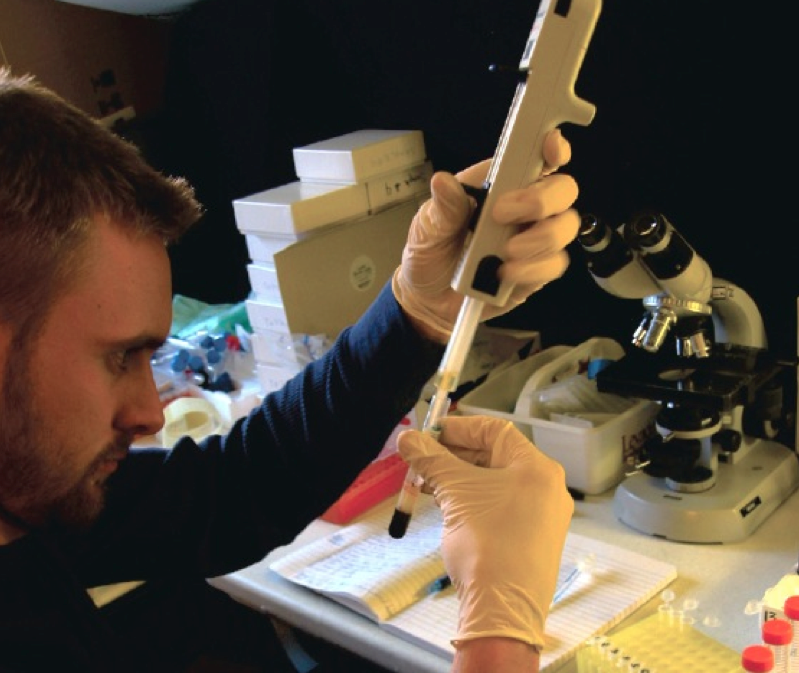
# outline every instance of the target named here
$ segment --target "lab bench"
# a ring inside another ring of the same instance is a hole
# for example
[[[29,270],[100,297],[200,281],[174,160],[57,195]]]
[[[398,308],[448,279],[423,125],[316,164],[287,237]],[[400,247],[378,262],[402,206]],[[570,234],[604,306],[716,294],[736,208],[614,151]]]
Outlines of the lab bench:
[[[799,546],[799,535],[795,523],[799,507],[799,491],[793,494],[745,540],[735,543],[706,545],[674,542],[639,533],[617,520],[613,512],[613,490],[576,502],[571,528],[575,532],[674,564],[679,572],[677,578],[669,587],[675,594],[675,601],[690,600],[696,604],[695,628],[737,652],[759,640],[759,615],[747,613],[747,606],[762,599],[765,591],[777,583],[782,576],[795,571]],[[211,584],[253,609],[270,614],[300,629],[352,651],[393,671],[420,673],[448,673],[450,662],[393,636],[359,615],[331,600],[285,580],[269,569],[270,563],[293,548],[330,533],[338,526],[318,520],[312,523],[291,545],[274,550],[261,562],[231,574],[209,580]],[[658,595],[613,629],[624,629],[657,612],[662,600]],[[561,668],[562,673],[573,673],[577,666],[573,660]]]

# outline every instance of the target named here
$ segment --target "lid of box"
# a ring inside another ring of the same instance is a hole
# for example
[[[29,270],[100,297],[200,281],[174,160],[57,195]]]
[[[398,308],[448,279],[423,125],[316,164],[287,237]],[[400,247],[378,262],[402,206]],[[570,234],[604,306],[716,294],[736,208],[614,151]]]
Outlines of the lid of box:
[[[199,0],[60,0],[58,1],[99,9],[129,14],[143,15],[176,13],[183,10],[196,3]]]

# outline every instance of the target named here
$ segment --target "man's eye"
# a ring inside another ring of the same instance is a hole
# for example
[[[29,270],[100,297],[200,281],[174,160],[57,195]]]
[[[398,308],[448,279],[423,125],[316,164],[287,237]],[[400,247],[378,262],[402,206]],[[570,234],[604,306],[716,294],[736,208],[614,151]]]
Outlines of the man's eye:
[[[113,354],[112,358],[112,362],[115,368],[122,370],[124,370],[128,367],[131,355],[131,351],[127,350],[119,351]]]

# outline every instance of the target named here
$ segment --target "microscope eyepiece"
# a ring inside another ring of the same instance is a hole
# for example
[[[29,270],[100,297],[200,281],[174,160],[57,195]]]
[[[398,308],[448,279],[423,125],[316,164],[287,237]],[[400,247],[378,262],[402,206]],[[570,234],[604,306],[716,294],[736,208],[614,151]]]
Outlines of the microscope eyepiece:
[[[695,257],[693,249],[661,213],[643,212],[631,219],[624,231],[624,237],[628,245],[639,252],[641,261],[647,266],[655,278],[668,281],[679,277],[687,271]]]
[[[606,227],[595,214],[586,213],[581,216],[580,226],[578,232],[578,240],[584,248],[591,248],[599,244],[609,235]]]
[[[577,239],[585,254],[589,270],[595,278],[609,278],[633,262],[633,253],[624,242],[620,234],[593,214],[583,214],[581,218],[581,223]]]
[[[630,246],[637,250],[643,250],[657,246],[666,237],[669,227],[667,222],[661,214],[653,212],[646,211],[637,214],[630,221],[625,230],[625,239]]]

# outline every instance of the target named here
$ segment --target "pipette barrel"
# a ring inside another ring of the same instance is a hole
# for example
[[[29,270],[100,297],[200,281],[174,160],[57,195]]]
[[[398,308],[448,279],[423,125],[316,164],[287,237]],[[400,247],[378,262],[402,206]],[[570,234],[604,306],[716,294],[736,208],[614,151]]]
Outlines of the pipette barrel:
[[[449,408],[450,402],[449,393],[453,392],[456,388],[483,312],[484,301],[467,296],[463,301],[436,377],[436,392],[431,401],[422,430],[437,439],[441,430],[440,425]],[[397,505],[389,526],[389,534],[394,538],[402,538],[406,533],[423,481],[416,473],[409,469],[400,492]]]

